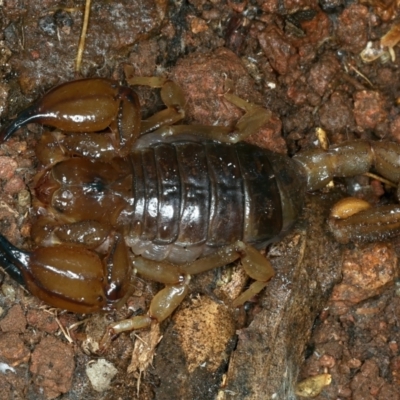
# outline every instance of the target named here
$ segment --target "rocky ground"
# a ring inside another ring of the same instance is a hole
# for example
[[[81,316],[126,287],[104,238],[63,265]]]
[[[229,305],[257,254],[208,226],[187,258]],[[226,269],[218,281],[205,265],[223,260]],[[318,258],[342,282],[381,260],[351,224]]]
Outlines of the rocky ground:
[[[96,344],[110,321],[121,319],[146,308],[159,287],[154,283],[136,279],[134,293],[121,310],[105,315],[78,315],[48,308],[4,275],[0,299],[0,399],[9,399],[211,399],[294,399],[311,392],[309,382],[297,387],[297,381],[318,376],[327,384],[315,399],[400,399],[400,389],[398,256],[400,249],[398,238],[382,243],[340,245],[334,241],[325,224],[330,206],[347,192],[376,204],[392,201],[392,196],[381,183],[368,177],[355,177],[308,196],[304,214],[289,235],[266,251],[278,274],[263,293],[241,310],[234,311],[227,305],[246,284],[246,278],[236,265],[196,277],[191,284],[191,294],[172,317],[162,324],[144,332],[119,335],[103,355],[96,353]],[[106,77],[125,82],[132,76],[167,76],[182,86],[186,99],[186,123],[233,125],[242,113],[222,96],[228,91],[271,110],[273,114],[267,126],[248,140],[288,156],[319,144],[316,133],[324,130],[331,145],[350,139],[400,140],[399,77],[399,52],[400,28],[397,2],[368,1],[348,4],[341,0],[228,0],[193,0],[184,2],[156,0],[97,1],[92,4],[81,71],[75,72],[75,59],[83,20],[84,1],[28,1],[6,0],[0,2],[0,106],[1,128],[17,113],[56,84],[80,77]],[[38,163],[33,150],[44,128],[31,124],[0,147],[0,232],[17,246],[30,248],[32,182]],[[138,86],[143,119],[163,108],[157,90]]]

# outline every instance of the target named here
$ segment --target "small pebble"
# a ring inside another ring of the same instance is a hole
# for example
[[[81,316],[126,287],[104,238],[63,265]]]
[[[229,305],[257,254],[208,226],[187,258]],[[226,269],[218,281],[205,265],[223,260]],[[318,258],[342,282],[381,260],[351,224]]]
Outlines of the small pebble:
[[[118,372],[114,365],[104,359],[100,359],[96,361],[87,365],[86,369],[86,373],[92,385],[93,389],[99,392],[103,392],[109,388],[111,381]]]

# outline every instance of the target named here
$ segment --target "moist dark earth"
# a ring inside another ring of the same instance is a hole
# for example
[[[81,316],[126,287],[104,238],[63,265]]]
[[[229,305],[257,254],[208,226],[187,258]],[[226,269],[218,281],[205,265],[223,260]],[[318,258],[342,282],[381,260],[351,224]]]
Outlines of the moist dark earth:
[[[120,334],[102,355],[95,350],[107,324],[146,309],[160,285],[136,278],[133,295],[121,309],[111,314],[81,315],[51,309],[31,296],[3,273],[0,300],[0,399],[8,399],[216,399],[302,399],[297,381],[328,373],[332,380],[314,399],[400,399],[400,288],[398,278],[399,239],[377,243],[340,245],[334,241],[325,224],[331,205],[347,193],[377,204],[392,201],[392,196],[380,182],[365,176],[336,181],[333,186],[307,196],[303,216],[284,239],[265,250],[277,273],[265,290],[240,310],[232,310],[228,304],[248,283],[239,265],[233,265],[193,278],[190,295],[169,319],[148,331]],[[340,0],[228,0],[159,1],[155,0],[93,1],[81,70],[74,70],[85,5],[83,1],[0,1],[0,128],[21,110],[56,84],[82,77],[106,77],[125,83],[133,76],[166,76],[181,85],[186,98],[186,123],[233,126],[243,113],[222,97],[228,90],[247,100],[268,108],[273,114],[269,124],[248,140],[262,147],[290,156],[318,145],[317,132],[324,132],[331,146],[349,139],[400,141],[399,31],[400,17],[396,1],[347,2]],[[33,178],[38,164],[33,150],[44,128],[31,123],[0,147],[0,232],[16,245],[28,250],[31,245]],[[163,108],[158,90],[138,86],[143,119]]]

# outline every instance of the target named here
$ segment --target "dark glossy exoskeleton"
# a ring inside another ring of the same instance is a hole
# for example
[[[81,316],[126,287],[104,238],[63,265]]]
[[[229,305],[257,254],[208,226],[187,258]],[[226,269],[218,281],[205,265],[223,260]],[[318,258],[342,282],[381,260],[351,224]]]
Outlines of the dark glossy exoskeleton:
[[[156,78],[138,78],[136,83],[159,87],[166,109],[145,121],[140,121],[139,103],[133,90],[106,79],[87,79],[68,83],[51,90],[39,101],[19,114],[14,122],[1,132],[0,141],[4,140],[28,121],[46,124],[64,130],[45,133],[35,152],[43,166],[35,179],[35,206],[37,219],[32,229],[32,238],[38,247],[27,253],[12,246],[4,237],[0,237],[0,264],[16,279],[25,284],[30,292],[51,305],[76,312],[86,313],[115,308],[129,295],[133,272],[166,285],[154,298],[147,314],[113,324],[110,333],[149,326],[152,320],[161,321],[170,315],[186,295],[190,276],[240,259],[245,271],[255,282],[234,302],[234,306],[241,305],[265,286],[274,273],[269,263],[257,250],[287,231],[299,215],[306,190],[320,189],[335,176],[352,176],[366,172],[372,167],[391,181],[400,182],[400,146],[392,143],[349,142],[328,151],[315,149],[291,159],[239,141],[257,130],[270,119],[270,111],[246,102],[230,94],[224,95],[228,100],[244,110],[245,114],[233,129],[218,126],[176,125],[184,116],[182,92],[174,83]],[[345,241],[366,235],[371,238],[398,234],[400,229],[399,208],[395,206],[378,212],[367,209],[356,215],[359,205],[352,207],[347,219],[331,218],[331,224],[339,239]]]

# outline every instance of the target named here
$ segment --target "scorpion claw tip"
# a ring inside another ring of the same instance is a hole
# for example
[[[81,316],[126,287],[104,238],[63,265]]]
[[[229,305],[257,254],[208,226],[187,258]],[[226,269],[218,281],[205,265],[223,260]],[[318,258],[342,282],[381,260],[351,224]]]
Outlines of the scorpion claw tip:
[[[22,272],[24,269],[28,267],[30,257],[29,253],[23,251],[12,245],[4,236],[0,235],[0,264],[7,273],[16,281],[21,284],[24,284],[25,282]]]
[[[42,117],[42,115],[38,113],[38,108],[36,104],[32,105],[20,113],[18,115],[15,120],[14,120],[8,125],[0,131],[0,143],[7,141],[13,134],[23,126],[31,122],[36,121]]]

